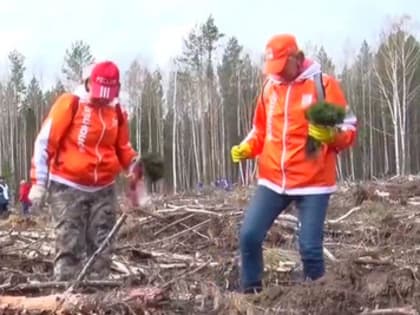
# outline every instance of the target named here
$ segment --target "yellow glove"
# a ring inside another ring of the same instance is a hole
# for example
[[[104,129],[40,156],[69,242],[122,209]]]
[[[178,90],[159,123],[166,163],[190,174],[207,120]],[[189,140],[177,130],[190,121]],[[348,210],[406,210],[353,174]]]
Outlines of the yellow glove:
[[[334,141],[336,136],[336,128],[332,127],[328,127],[319,125],[309,124],[309,130],[308,135],[322,143],[330,143]]]
[[[244,143],[242,144],[233,146],[231,150],[231,156],[234,163],[237,163],[244,159],[246,159],[250,157],[251,155],[251,148],[249,144],[248,143]]]

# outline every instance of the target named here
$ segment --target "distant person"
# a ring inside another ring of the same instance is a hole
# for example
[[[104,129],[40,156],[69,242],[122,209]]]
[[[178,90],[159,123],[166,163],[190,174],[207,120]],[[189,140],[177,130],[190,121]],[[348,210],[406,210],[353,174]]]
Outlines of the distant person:
[[[299,49],[294,36],[286,34],[272,36],[266,45],[264,71],[267,79],[258,98],[253,120],[253,128],[246,138],[238,145],[233,146],[231,151],[233,162],[259,157],[258,187],[247,209],[240,232],[241,276],[242,289],[245,294],[262,291],[263,258],[262,245],[268,231],[279,214],[292,202],[296,203],[299,213],[299,219],[301,226],[299,234],[299,246],[303,267],[303,279],[317,280],[325,274],[323,251],[323,229],[330,196],[336,189],[336,159],[338,153],[352,146],[356,138],[356,118],[351,112],[339,83],[331,76],[323,74],[319,64],[305,57],[304,53]],[[321,97],[320,92],[325,93],[325,101],[345,109],[347,113],[343,124],[331,127],[309,124],[304,112]],[[312,159],[307,157],[305,148],[308,135],[322,143],[318,155]]]
[[[0,215],[6,215],[8,214],[9,196],[9,189],[7,184],[3,176],[0,176]]]
[[[120,81],[120,71],[113,62],[107,61],[95,64],[86,83],[84,94],[79,96],[74,93],[63,93],[52,106],[35,141],[31,172],[32,187],[29,194],[29,198],[34,207],[39,207],[45,195],[48,175],[50,180],[49,193],[49,200],[55,225],[55,246],[54,275],[56,280],[64,281],[74,278],[81,269],[84,259],[92,254],[104,240],[111,230],[116,221],[117,202],[115,184],[116,178],[123,170],[127,172],[130,178],[138,178],[141,169],[138,155],[131,145],[129,139],[129,127],[127,115],[119,103]],[[111,264],[110,246],[97,258],[89,277],[95,279],[106,277],[109,273]]]
[[[20,182],[19,193],[19,202],[21,203],[22,213],[23,215],[27,215],[29,213],[29,209],[31,204],[29,198],[29,193],[31,188],[31,184],[29,181],[23,180]]]

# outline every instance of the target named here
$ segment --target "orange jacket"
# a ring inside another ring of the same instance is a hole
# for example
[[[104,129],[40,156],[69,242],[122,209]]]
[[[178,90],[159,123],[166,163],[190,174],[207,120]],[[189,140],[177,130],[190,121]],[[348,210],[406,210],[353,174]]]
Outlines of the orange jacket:
[[[44,122],[35,142],[34,153],[32,161],[31,176],[31,183],[45,185],[49,174],[49,179],[85,191],[96,191],[113,183],[121,169],[127,169],[137,154],[133,149],[129,141],[129,127],[126,113],[121,110],[119,115],[116,107],[116,101],[106,106],[96,106],[89,104],[86,98],[77,98],[74,94],[64,93],[55,102]]]
[[[316,159],[307,158],[305,148],[308,131],[308,122],[305,116],[305,111],[308,107],[316,102],[316,88],[312,77],[321,71],[319,64],[306,60],[305,69],[294,82],[286,84],[270,76],[264,88],[263,95],[259,95],[253,122],[253,129],[243,141],[250,145],[253,157],[259,156],[258,184],[268,187],[276,192],[296,195],[305,194],[330,193],[336,190],[336,157],[338,152],[351,146],[356,138],[356,118],[349,109],[344,95],[337,81],[333,78],[324,74],[323,79],[325,90],[325,101],[347,108],[347,113],[344,123],[339,126],[340,130],[334,142],[328,145],[324,144],[321,146],[320,153]]]

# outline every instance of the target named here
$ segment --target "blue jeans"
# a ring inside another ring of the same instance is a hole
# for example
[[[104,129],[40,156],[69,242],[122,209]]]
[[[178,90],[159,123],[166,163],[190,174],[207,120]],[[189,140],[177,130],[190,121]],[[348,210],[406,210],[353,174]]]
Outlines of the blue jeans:
[[[325,272],[323,253],[323,240],[324,222],[328,205],[330,194],[304,195],[295,196],[279,194],[263,186],[258,186],[255,194],[245,214],[245,218],[240,230],[241,276],[242,287],[246,290],[249,288],[257,288],[261,287],[261,283],[263,267],[262,244],[268,231],[277,217],[292,201],[296,202],[299,214],[299,220],[301,225],[299,233],[299,247],[303,268],[304,277],[314,280],[321,277]]]

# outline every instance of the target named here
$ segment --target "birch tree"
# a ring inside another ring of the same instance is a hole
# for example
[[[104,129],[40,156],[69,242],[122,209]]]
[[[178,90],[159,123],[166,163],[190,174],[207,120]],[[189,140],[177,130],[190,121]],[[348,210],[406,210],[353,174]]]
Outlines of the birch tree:
[[[420,58],[419,42],[406,30],[408,21],[405,17],[391,25],[391,30],[387,33],[383,33],[383,42],[378,51],[374,65],[374,70],[378,83],[378,87],[383,103],[387,108],[391,117],[393,133],[395,168],[396,175],[401,175],[406,174],[407,154],[406,136],[407,130],[408,114],[410,106],[419,92],[419,87],[414,84],[414,80]]]
[[[26,130],[26,125],[24,120],[20,116],[20,109],[23,105],[24,96],[26,88],[24,80],[25,64],[24,66],[25,57],[18,51],[14,50],[8,54],[10,69],[10,76],[5,93],[5,99],[8,115],[6,134],[8,134],[8,143],[6,147],[9,151],[7,155],[4,155],[4,166],[11,182],[11,186],[14,190],[16,188],[16,184],[23,171],[23,162],[21,158],[25,143],[20,135],[20,130]]]

